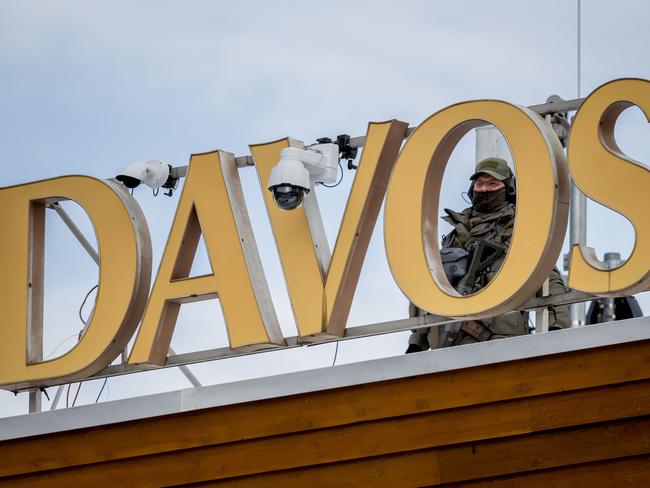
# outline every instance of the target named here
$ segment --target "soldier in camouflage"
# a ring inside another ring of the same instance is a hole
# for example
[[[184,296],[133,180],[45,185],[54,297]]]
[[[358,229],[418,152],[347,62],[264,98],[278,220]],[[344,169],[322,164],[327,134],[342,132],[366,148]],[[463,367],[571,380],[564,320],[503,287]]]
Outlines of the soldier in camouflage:
[[[496,247],[508,248],[511,241],[515,216],[515,201],[516,191],[514,175],[504,160],[499,158],[488,158],[479,162],[471,178],[472,184],[468,193],[473,205],[459,213],[445,208],[446,215],[441,218],[453,226],[453,230],[443,240],[443,248],[461,248],[471,253],[479,241],[486,241]],[[459,345],[520,335],[529,334],[528,312],[516,312],[478,321],[466,321],[456,325],[414,330],[410,337],[407,353],[448,346]],[[504,251],[499,257],[480,273],[476,277],[473,284],[474,291],[481,289],[494,277],[505,259]],[[567,307],[551,307],[549,311],[549,330],[564,328],[568,321]],[[551,295],[563,293],[567,291],[558,270],[554,268],[549,278],[549,291]],[[409,312],[412,317],[426,313],[411,304]]]

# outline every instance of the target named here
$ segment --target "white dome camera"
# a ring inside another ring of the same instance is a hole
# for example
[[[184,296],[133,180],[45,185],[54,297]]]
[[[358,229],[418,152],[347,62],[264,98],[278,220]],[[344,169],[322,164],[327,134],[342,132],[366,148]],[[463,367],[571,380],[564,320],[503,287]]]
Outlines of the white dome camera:
[[[151,160],[147,162],[139,162],[129,166],[116,176],[116,180],[122,182],[127,188],[132,189],[137,187],[142,183],[155,190],[165,185],[170,178],[171,168],[169,164],[159,160]]]
[[[306,194],[310,191],[312,184],[321,183],[334,183],[338,172],[339,150],[338,145],[331,143],[311,145],[304,149],[289,147],[282,150],[280,160],[277,165],[272,168],[268,183],[268,189],[272,192],[276,205],[283,210],[293,210],[301,205]]]

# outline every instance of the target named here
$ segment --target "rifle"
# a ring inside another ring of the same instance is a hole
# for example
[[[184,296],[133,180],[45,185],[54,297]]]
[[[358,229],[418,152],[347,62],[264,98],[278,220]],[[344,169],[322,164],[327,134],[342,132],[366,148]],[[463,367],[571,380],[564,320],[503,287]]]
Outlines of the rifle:
[[[462,295],[467,295],[476,292],[480,288],[477,284],[479,277],[487,272],[489,266],[493,264],[498,259],[506,252],[507,248],[502,245],[484,240],[478,240],[472,251],[472,257],[467,272],[459,282],[455,289]]]
[[[458,292],[462,295],[474,293],[481,288],[478,284],[480,276],[487,273],[488,267],[503,255],[507,249],[505,246],[484,240],[479,240],[472,249],[470,262],[467,271],[455,287]],[[450,347],[462,329],[469,334],[482,341],[488,339],[490,334],[488,329],[477,321],[472,321],[469,323],[453,323],[442,326],[441,334],[439,338],[438,347]]]

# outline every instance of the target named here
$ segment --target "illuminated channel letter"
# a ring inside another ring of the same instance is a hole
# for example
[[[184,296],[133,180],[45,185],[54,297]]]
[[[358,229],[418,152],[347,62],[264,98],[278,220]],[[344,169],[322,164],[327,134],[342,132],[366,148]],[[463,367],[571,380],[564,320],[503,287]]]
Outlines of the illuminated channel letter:
[[[282,264],[295,318],[300,336],[306,336],[325,332],[332,335],[343,335],[362,265],[383,199],[390,173],[409,124],[392,120],[381,123],[370,123],[364,148],[331,258],[322,252],[327,246],[313,190],[308,194],[303,207],[290,211],[284,211],[277,208],[267,187],[270,170],[278,162],[281,149],[289,145],[288,139],[266,144],[252,145],[251,149]]]
[[[633,294],[650,288],[650,206],[645,199],[650,187],[650,172],[648,167],[627,157],[619,148],[614,138],[614,127],[619,116],[626,108],[636,105],[643,111],[647,120],[650,113],[650,81],[637,79],[622,79],[609,82],[592,92],[585,100],[577,113],[571,129],[568,152],[570,171],[577,186],[590,198],[625,216],[633,224],[636,236],[634,249],[628,260],[620,267],[609,270],[603,262],[599,261],[593,248],[582,245],[572,245],[570,261],[569,286],[579,290],[600,295],[620,295]]]
[[[192,155],[185,183],[156,280],[135,342],[129,360],[130,364],[144,363],[164,365],[181,304],[219,297],[231,347],[267,347],[272,343],[281,345],[285,343],[279,327],[262,268],[245,204],[234,155],[223,151]],[[195,277],[188,277],[202,232],[213,273]]]
[[[145,306],[151,277],[151,247],[148,229],[143,215],[136,201],[116,183],[80,176],[69,176],[0,189],[3,235],[0,241],[0,265],[2,272],[0,283],[0,308],[3,312],[3,323],[0,331],[3,351],[0,355],[0,384],[2,388],[13,389],[77,381],[102,370],[125,348],[141,317]],[[59,358],[43,362],[40,346],[43,313],[44,215],[46,204],[63,200],[73,200],[85,209],[94,227],[100,257],[99,280],[95,309],[88,323],[86,331],[74,348]]]
[[[517,307],[538,290],[553,267],[561,249],[568,213],[568,174],[562,149],[556,137],[541,118],[529,109],[500,101],[474,101],[457,104],[444,109],[427,119],[409,138],[398,159],[388,188],[385,209],[385,242],[388,261],[395,280],[405,295],[420,308],[436,314],[453,317],[483,317],[503,313]],[[517,210],[512,242],[503,265],[494,279],[483,289],[472,295],[460,296],[449,283],[444,273],[440,258],[438,236],[438,210],[441,180],[450,155],[460,139],[470,130],[487,122],[496,126],[506,138],[513,156],[517,178]]]

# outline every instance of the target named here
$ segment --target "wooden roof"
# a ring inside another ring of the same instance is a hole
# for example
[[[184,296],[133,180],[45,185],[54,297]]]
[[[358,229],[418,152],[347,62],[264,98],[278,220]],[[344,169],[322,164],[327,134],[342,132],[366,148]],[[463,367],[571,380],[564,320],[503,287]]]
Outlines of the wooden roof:
[[[357,369],[368,370],[402,366],[402,374],[378,373],[380,381],[343,380],[352,374],[341,374],[340,385],[319,388],[297,387],[295,392],[217,404],[150,417],[127,419],[73,429],[19,437],[0,442],[0,485],[17,486],[103,485],[136,486],[164,486],[192,483],[231,486],[414,486],[446,484],[514,486],[530,483],[569,486],[612,486],[625,480],[640,485],[650,483],[650,325],[647,317],[603,326],[500,341],[346,366],[308,373],[313,378],[328,378]],[[476,358],[474,363],[457,361],[460,366],[419,371],[419,367],[453,355]],[[487,352],[514,349],[514,357],[486,359]],[[8,419],[0,424],[17,432],[17,420]],[[553,351],[548,342],[574,342]],[[534,346],[545,343],[547,351],[536,355]],[[611,335],[610,344],[598,340],[599,334]],[[282,383],[282,378],[267,378],[261,381]],[[112,408],[110,403],[92,408]]]

